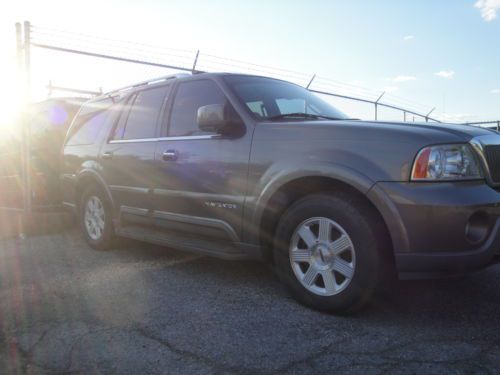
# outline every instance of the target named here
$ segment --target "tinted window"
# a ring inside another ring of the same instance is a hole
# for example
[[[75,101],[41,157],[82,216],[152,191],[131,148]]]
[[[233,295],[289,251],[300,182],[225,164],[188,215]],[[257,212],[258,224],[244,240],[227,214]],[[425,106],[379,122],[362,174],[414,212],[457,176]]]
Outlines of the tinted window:
[[[110,113],[109,109],[113,103],[111,99],[105,99],[100,101],[87,103],[83,105],[74,123],[71,128],[67,143],[67,145],[81,145],[92,144],[96,142],[101,131],[105,126],[105,122]]]
[[[267,116],[267,114],[263,101],[256,101],[254,102],[247,102],[246,104],[251,111],[259,118],[261,118]]]
[[[186,82],[180,84],[174,102],[170,119],[170,125],[169,136],[186,136],[212,134],[199,130],[197,123],[197,112],[200,107],[211,104],[225,104],[226,99],[223,93],[213,81],[207,80],[200,80],[198,81]]]
[[[124,134],[126,124],[130,110],[131,106],[135,100],[136,94],[135,94],[131,96],[130,96],[125,103],[121,106],[119,118],[114,130],[113,134],[112,139],[122,139]]]
[[[108,113],[106,112],[100,112],[91,116],[87,116],[87,120],[82,123],[73,133],[69,139],[66,145],[80,145],[93,144],[97,139],[101,130],[105,127],[103,126]]]
[[[157,121],[169,88],[164,86],[158,88],[150,89],[138,92],[129,102],[131,102],[131,106],[129,111],[126,110],[122,112],[117,129],[116,128],[114,139],[134,139],[151,138],[155,137]]]

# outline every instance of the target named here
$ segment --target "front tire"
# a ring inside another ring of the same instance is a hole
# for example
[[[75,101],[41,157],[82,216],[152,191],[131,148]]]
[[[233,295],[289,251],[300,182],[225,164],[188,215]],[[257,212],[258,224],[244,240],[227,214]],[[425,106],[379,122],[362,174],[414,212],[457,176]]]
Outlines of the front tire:
[[[105,250],[110,248],[114,241],[114,230],[112,220],[112,213],[111,206],[107,197],[103,192],[96,187],[92,186],[83,192],[80,208],[80,223],[83,234],[86,241],[92,248],[100,250]]]
[[[296,202],[283,214],[276,230],[274,252],[277,273],[296,299],[303,304],[318,310],[342,314],[352,313],[364,306],[370,299],[378,284],[382,262],[384,228],[371,208],[363,202],[359,202],[354,195],[346,194],[333,195],[319,194],[306,197]]]

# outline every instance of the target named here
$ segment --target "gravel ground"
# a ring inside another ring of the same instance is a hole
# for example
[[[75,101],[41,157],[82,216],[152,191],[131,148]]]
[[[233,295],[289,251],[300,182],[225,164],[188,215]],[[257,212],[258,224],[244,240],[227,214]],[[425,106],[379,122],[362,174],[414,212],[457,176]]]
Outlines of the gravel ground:
[[[353,317],[338,317],[309,310],[293,301],[269,269],[264,264],[249,262],[228,262],[129,241],[108,252],[91,250],[73,229],[63,233],[33,236],[26,240],[0,239],[0,374],[101,373],[147,374],[152,373],[327,373],[335,372],[367,374],[376,373],[430,374],[439,373],[498,373],[500,368],[500,267],[496,266],[463,278],[433,281],[401,282],[379,296],[368,309]]]

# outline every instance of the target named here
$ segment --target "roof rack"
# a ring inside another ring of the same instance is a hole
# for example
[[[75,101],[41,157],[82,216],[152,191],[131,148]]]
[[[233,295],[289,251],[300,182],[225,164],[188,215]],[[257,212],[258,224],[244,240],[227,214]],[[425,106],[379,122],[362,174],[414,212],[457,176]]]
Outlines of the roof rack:
[[[120,93],[120,92],[132,89],[139,87],[150,85],[169,80],[187,77],[191,76],[191,74],[187,73],[176,73],[178,74],[173,74],[161,77],[151,79],[130,85],[110,91],[103,94],[103,96],[112,96],[112,95]]]

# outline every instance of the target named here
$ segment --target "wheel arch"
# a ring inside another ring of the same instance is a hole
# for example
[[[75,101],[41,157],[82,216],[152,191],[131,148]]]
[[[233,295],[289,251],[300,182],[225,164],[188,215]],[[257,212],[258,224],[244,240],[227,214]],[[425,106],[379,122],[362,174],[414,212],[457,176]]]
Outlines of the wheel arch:
[[[114,212],[114,208],[113,199],[110,190],[101,176],[97,172],[90,170],[83,171],[77,176],[75,194],[75,200],[77,212],[78,212],[80,208],[80,204],[83,194],[88,187],[93,185],[100,189],[105,193],[107,198],[111,204],[112,208]]]
[[[390,250],[392,256],[394,246],[390,230],[385,218],[375,203],[371,201],[367,195],[374,183],[363,175],[356,175],[347,179],[337,175],[310,174],[300,176],[296,176],[285,180],[279,184],[275,184],[274,188],[268,192],[267,199],[259,204],[262,208],[261,213],[257,213],[258,239],[262,249],[264,258],[268,260],[272,260],[272,247],[274,236],[279,220],[287,208],[296,201],[308,195],[323,193],[345,193],[355,196],[357,201],[366,206],[379,218],[384,228]]]

